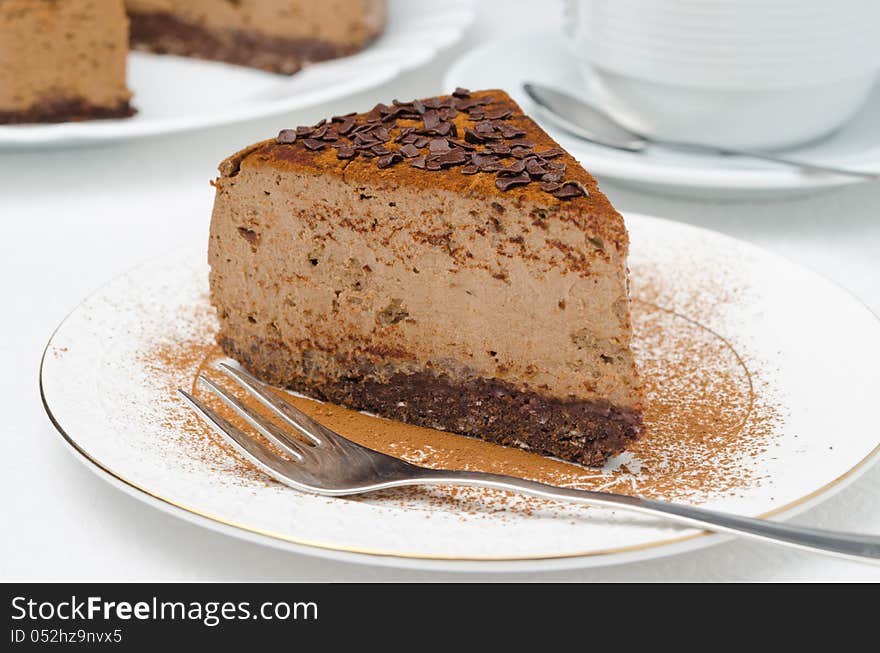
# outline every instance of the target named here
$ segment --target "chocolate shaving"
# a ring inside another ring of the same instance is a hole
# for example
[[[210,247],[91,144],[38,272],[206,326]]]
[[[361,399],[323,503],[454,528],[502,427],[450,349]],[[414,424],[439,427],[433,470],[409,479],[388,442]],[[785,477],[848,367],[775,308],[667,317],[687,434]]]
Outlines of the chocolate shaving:
[[[291,144],[295,142],[297,138],[296,130],[285,129],[280,131],[275,141],[280,144]]]
[[[432,130],[437,134],[442,136],[446,136],[451,134],[456,137],[457,133],[457,130],[454,123],[448,122],[441,122],[436,129]]]
[[[336,132],[342,135],[347,135],[353,128],[356,124],[355,118],[346,117],[340,124]]]
[[[437,129],[441,123],[440,113],[434,109],[432,109],[425,112],[423,116],[424,128],[429,131]]]
[[[512,110],[505,108],[499,108],[495,109],[484,110],[483,113],[485,119],[494,120],[503,120],[512,117]]]
[[[418,119],[420,115],[415,109],[411,103],[401,103],[396,100],[393,101],[394,106],[393,110],[383,116],[382,121],[384,122],[388,122],[402,118],[407,119]]]
[[[526,131],[520,128],[513,126],[506,122],[496,122],[493,123],[500,132],[503,138],[508,139],[526,135]]]
[[[571,180],[563,183],[560,188],[552,192],[551,194],[558,199],[564,200],[584,196],[589,196],[589,190],[577,181]]]
[[[461,87],[457,87],[452,93],[452,97],[465,99],[470,97],[470,90]]]
[[[340,159],[351,159],[357,157],[357,150],[354,145],[346,144],[339,144],[341,145],[334,146],[336,150],[337,156]]]
[[[355,144],[360,145],[371,145],[379,142],[371,133],[367,132],[362,132],[351,135],[350,138]]]
[[[412,144],[407,143],[398,150],[403,156],[409,158],[413,158],[419,156],[419,149]]]
[[[426,157],[423,155],[413,158],[410,162],[410,167],[422,169],[426,168]]]
[[[477,166],[472,164],[464,165],[460,170],[462,174],[471,175],[476,174],[481,171]]]
[[[498,155],[510,155],[511,149],[509,145],[503,142],[494,142],[487,145],[488,149],[494,153]]]
[[[432,139],[429,144],[429,150],[431,154],[441,154],[449,151],[450,149],[449,142],[445,139]]]
[[[496,130],[493,123],[489,121],[483,121],[477,123],[474,128],[475,132],[484,138],[491,137]]]
[[[486,105],[492,103],[494,100],[490,97],[485,97],[481,98],[456,98],[452,105],[458,110],[466,112],[475,107]]]
[[[538,159],[534,158],[529,158],[531,159],[526,160],[526,170],[530,176],[540,178],[548,172]]]
[[[524,172],[516,177],[501,177],[496,180],[495,185],[502,191],[506,191],[515,186],[525,185],[531,183],[531,177],[526,173]]]
[[[555,158],[563,155],[566,153],[560,148],[553,148],[540,152],[535,152],[536,155],[542,158],[547,159]]]
[[[525,161],[519,160],[508,166],[503,168],[498,172],[499,176],[504,177],[510,176],[519,175],[525,171],[525,165],[526,167]]]
[[[367,121],[381,121],[383,115],[390,113],[392,109],[383,103],[379,103],[375,105],[367,115]]]
[[[472,155],[471,162],[483,172],[497,172],[505,169],[505,166],[494,156],[482,153]]]
[[[429,161],[435,161],[441,164],[441,166],[450,166],[457,165],[469,161],[469,157],[462,149],[453,149],[444,154],[431,157]]]
[[[476,149],[474,145],[465,141],[454,139],[447,139],[450,145],[453,145],[468,150],[474,150]]]
[[[487,140],[470,128],[465,128],[465,133],[464,138],[466,142],[475,144],[479,144],[485,142]]]
[[[377,162],[377,168],[383,169],[389,167],[395,163],[399,162],[403,160],[403,156],[397,152],[393,152],[391,153],[380,157]]]
[[[367,121],[351,130],[352,135],[364,133],[368,132],[372,130],[381,125],[381,123],[377,121]]]
[[[307,138],[302,141],[306,148],[313,151],[322,150],[326,145],[324,142],[310,138]]]

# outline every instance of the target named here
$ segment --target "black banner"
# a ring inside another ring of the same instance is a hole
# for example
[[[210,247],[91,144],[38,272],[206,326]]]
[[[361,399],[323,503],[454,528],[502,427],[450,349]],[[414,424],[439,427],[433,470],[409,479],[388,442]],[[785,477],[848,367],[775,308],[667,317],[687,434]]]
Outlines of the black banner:
[[[666,585],[374,584],[268,584],[5,584],[6,643],[0,650],[38,650],[59,646],[81,646],[136,650],[145,646],[172,645],[196,642],[204,646],[252,648],[255,642],[285,644],[307,641],[352,642],[396,651],[396,645],[418,638],[435,643],[480,637],[498,646],[502,641],[522,642],[523,637],[543,634],[558,642],[561,638],[588,641],[593,631],[619,632],[629,640],[687,623],[729,629],[735,625],[768,624],[768,615],[796,611],[801,625],[832,627],[835,615],[853,599],[864,605],[876,605],[877,586]]]

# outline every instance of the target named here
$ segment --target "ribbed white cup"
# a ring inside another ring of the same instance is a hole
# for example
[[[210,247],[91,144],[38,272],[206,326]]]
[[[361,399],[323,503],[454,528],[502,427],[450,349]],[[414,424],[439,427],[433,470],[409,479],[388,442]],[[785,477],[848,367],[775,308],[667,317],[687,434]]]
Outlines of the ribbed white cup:
[[[588,82],[612,110],[631,125],[659,137],[728,140],[724,145],[781,147],[820,136],[846,121],[865,99],[880,69],[880,0],[567,0],[564,24],[567,38]],[[762,115],[777,125],[762,124]]]

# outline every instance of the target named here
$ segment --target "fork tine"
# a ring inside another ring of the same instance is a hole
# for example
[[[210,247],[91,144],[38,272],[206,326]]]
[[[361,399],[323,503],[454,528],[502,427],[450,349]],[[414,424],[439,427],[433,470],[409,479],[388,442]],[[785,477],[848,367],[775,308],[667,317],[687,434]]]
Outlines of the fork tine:
[[[238,414],[268,439],[279,447],[283,451],[301,461],[308,455],[306,444],[293,438],[244,404],[224,389],[205,376],[201,375],[197,378],[203,384]]]
[[[284,460],[265,446],[248,436],[207,406],[182,389],[177,390],[184,397],[197,413],[213,427],[215,431],[250,461],[267,473],[277,479],[289,484],[294,483],[289,477]]]
[[[221,363],[220,368],[243,388],[258,399],[267,407],[304,435],[317,444],[328,442],[339,444],[355,444],[319,423],[294,406],[277,395],[264,389],[263,383],[245,371]]]

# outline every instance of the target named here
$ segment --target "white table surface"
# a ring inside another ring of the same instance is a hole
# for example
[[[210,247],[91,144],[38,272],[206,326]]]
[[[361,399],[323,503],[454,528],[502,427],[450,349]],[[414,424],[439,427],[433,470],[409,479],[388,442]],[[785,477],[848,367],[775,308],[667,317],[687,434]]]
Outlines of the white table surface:
[[[478,0],[478,20],[465,39],[434,62],[372,91],[285,117],[173,137],[94,148],[0,154],[0,293],[4,306],[0,330],[2,419],[0,470],[0,580],[107,580],[111,581],[240,580],[266,581],[457,580],[709,581],[714,580],[880,580],[880,568],[742,542],[727,543],[706,550],[645,562],[588,570],[533,574],[437,574],[340,563],[268,549],[207,531],[151,508],[117,491],[72,458],[44,414],[38,393],[37,374],[41,352],[54,327],[85,295],[127,268],[179,245],[206,240],[216,165],[226,154],[287,127],[311,123],[323,116],[371,107],[375,102],[433,95],[440,91],[444,72],[460,52],[487,39],[557,22],[558,0],[547,3]],[[715,229],[755,243],[821,272],[848,288],[880,314],[880,183],[866,184],[807,198],[755,203],[713,203],[645,195],[604,182],[603,188],[619,209],[662,216]],[[880,534],[880,464],[834,498],[794,519],[799,524]]]

